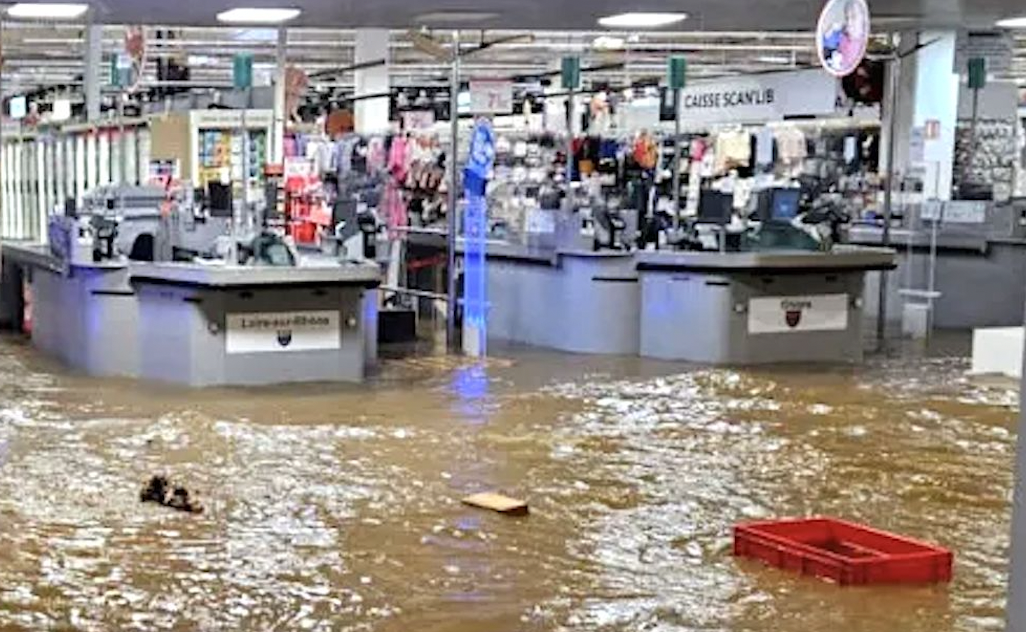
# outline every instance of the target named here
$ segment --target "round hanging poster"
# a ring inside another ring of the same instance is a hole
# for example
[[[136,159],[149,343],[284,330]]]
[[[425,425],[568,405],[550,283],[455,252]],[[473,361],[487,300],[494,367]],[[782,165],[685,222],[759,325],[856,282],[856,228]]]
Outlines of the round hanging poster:
[[[870,28],[870,14],[866,0],[828,0],[821,12],[816,33],[816,45],[821,64],[829,72],[838,77],[843,77],[854,71],[862,61],[866,53]]]

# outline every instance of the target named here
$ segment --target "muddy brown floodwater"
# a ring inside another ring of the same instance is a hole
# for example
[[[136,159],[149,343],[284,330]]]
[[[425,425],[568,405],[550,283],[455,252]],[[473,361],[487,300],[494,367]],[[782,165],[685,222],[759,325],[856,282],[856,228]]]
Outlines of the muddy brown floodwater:
[[[20,341],[0,341],[0,630],[298,630],[404,632],[622,631],[827,632],[932,632],[1002,630],[1017,396],[1010,391],[968,383],[962,359],[876,359],[857,369],[711,370],[625,360],[508,351],[482,369],[444,358],[393,359],[364,387],[324,385],[253,390],[191,390],[76,377],[40,359]],[[946,545],[957,553],[955,581],[942,587],[845,589],[732,558],[731,525],[749,519],[806,514],[836,515]],[[169,473],[199,491],[208,511],[196,517],[137,501],[142,482],[155,472]],[[516,520],[463,507],[458,498],[483,489],[500,489],[531,500],[532,516]]]

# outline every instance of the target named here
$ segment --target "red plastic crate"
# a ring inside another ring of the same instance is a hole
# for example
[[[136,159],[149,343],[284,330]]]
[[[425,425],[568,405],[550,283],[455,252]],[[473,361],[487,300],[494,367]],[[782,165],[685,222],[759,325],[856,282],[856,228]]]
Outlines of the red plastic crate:
[[[841,585],[893,584],[915,584],[948,582],[952,579],[953,554],[948,550],[911,539],[832,518],[802,519],[759,522],[736,526],[734,530],[734,555],[760,560],[772,566],[834,581]]]

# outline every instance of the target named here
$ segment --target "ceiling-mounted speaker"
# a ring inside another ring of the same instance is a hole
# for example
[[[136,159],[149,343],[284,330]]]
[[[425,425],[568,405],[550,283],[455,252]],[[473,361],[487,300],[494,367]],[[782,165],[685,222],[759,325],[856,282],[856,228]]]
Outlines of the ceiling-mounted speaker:
[[[866,59],[851,73],[842,79],[842,86],[846,95],[857,103],[868,104],[874,104],[879,103],[883,100],[885,79],[885,64],[880,61]]]

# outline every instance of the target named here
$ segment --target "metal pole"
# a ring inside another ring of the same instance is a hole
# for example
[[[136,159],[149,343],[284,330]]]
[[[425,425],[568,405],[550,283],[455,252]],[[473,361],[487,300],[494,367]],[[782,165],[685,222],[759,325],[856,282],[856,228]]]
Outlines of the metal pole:
[[[977,88],[973,88],[972,111],[971,125],[970,134],[970,146],[968,159],[966,164],[965,171],[962,175],[961,182],[966,182],[971,176],[974,166],[977,149],[978,108],[979,102],[979,94],[980,90]]]
[[[274,82],[272,135],[269,141],[269,164],[284,165],[284,140],[287,119],[286,106],[287,51],[287,43],[288,37],[286,28],[279,28],[276,55],[276,77]]]
[[[127,173],[127,153],[126,130],[124,120],[124,101],[125,94],[123,90],[118,92],[118,106],[117,110],[119,126],[119,165],[120,181],[123,185],[128,182]]]
[[[884,222],[882,236],[882,247],[889,247],[891,240],[891,223],[893,215],[893,187],[895,175],[895,165],[897,117],[897,111],[899,100],[899,87],[900,59],[896,58],[891,61],[889,82],[890,88],[888,135],[888,146],[884,195]],[[878,307],[877,338],[878,350],[884,350],[886,339],[887,307],[889,271],[880,271]]]
[[[571,86],[568,91],[567,104],[567,133],[566,156],[566,169],[565,173],[566,183],[566,192],[565,205],[568,215],[566,219],[570,221],[574,206],[573,200],[572,179],[573,157],[574,126],[575,104],[575,86]]]
[[[457,246],[459,185],[458,163],[459,145],[459,126],[458,97],[460,86],[460,38],[458,30],[454,30],[451,63],[450,94],[451,142],[449,161],[450,172],[447,220],[447,248],[448,252],[447,285],[447,292],[449,299],[447,305],[446,340],[450,351],[458,350],[456,323],[457,293],[457,275],[456,271],[457,255],[456,250]]]
[[[675,125],[673,173],[673,194],[674,216],[675,228],[679,228],[681,221],[680,196],[680,174],[681,152],[681,135],[680,102],[681,90],[678,89],[674,91],[674,121]]]
[[[92,123],[100,118],[100,91],[101,85],[100,74],[103,58],[103,25],[91,23],[86,27],[86,62],[84,72],[84,93],[86,109],[86,121]]]

